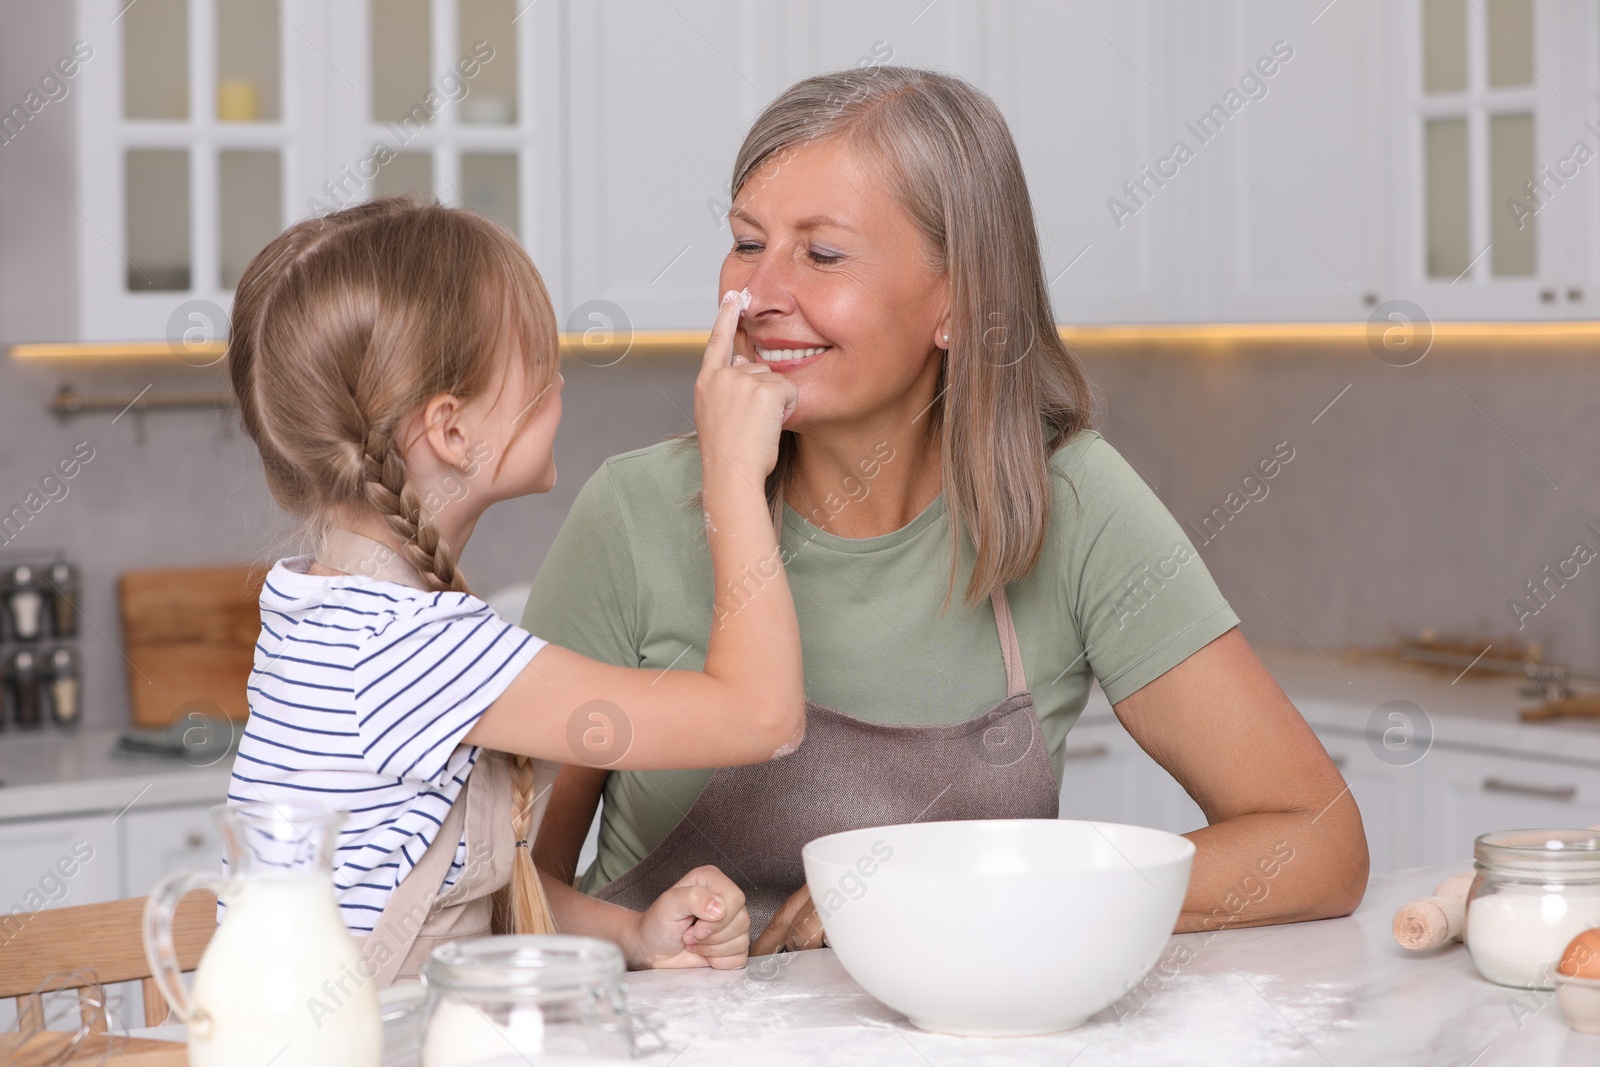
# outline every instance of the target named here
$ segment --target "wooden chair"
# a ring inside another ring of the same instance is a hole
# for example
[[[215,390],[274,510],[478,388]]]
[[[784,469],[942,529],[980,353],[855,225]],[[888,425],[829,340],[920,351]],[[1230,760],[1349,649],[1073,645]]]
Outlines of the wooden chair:
[[[20,1031],[43,1027],[45,1018],[43,998],[34,992],[46,980],[66,972],[93,970],[100,984],[77,987],[81,1018],[93,1034],[106,1034],[108,1025],[103,1008],[105,984],[142,979],[145,1027],[163,1024],[170,1009],[151,975],[143,945],[144,897],[94,904],[47,910],[9,919],[0,928],[0,937],[25,918],[25,922],[10,939],[0,940],[0,999],[15,997]],[[185,896],[174,919],[173,938],[181,971],[193,971],[216,929],[216,897],[209,892],[197,891]],[[0,1034],[0,1050],[6,1038]]]

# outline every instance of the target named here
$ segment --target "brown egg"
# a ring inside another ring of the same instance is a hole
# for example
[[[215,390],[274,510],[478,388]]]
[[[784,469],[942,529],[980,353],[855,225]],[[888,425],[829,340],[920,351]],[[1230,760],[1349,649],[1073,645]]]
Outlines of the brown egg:
[[[1579,933],[1569,944],[1558,966],[1559,973],[1565,976],[1600,979],[1600,928],[1592,928]]]

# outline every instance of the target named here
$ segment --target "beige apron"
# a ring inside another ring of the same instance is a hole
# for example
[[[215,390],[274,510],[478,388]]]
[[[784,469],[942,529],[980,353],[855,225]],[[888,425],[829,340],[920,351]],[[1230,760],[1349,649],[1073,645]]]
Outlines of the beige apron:
[[[494,892],[509,884],[516,848],[529,846],[514,839],[512,830],[513,756],[481,748],[478,759],[431,844],[391,895],[371,934],[362,943],[362,952],[370,961],[381,987],[399,980],[415,980],[434,948],[449,942],[491,934]],[[529,838],[536,832],[561,764],[535,759],[534,809]],[[440,892],[465,832],[467,863],[454,884]]]
[[[529,848],[529,841],[516,841],[513,834],[513,756],[480,747],[477,760],[431,843],[393,892],[372,931],[360,944],[380,987],[420,977],[421,966],[438,945],[492,933],[493,893],[509,884],[517,848]],[[316,554],[317,561],[332,569],[426,589],[418,573],[388,548],[350,530],[329,529]],[[536,833],[561,764],[534,759],[533,811],[529,832],[530,842]],[[454,883],[440,893],[464,835],[467,855],[465,867]]]
[[[693,867],[716,865],[745,892],[753,941],[764,930],[779,907],[806,882],[800,852],[808,841],[834,832],[917,821],[1059,817],[1059,791],[1028,688],[1012,617],[1003,589],[990,597],[1007,673],[1008,697],[982,715],[949,725],[895,725],[862,720],[808,700],[805,740],[794,753],[767,763],[715,770],[687,814],[648,856],[594,894],[602,899],[641,911]]]

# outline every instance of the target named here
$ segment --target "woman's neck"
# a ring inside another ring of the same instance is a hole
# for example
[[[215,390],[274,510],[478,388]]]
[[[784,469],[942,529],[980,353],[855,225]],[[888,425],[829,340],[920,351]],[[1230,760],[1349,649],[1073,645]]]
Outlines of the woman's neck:
[[[785,501],[814,526],[841,537],[864,538],[885,535],[906,526],[934,501],[943,487],[939,437],[934,431],[931,409],[915,419],[894,418],[863,427],[829,428],[824,432],[797,433],[797,453]]]

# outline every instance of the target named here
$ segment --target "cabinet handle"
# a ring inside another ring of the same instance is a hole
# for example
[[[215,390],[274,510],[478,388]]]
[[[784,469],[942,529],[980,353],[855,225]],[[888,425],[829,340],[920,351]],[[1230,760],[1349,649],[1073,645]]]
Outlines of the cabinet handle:
[[[186,848],[192,850],[202,848],[206,843],[206,838],[200,831],[191,831],[185,836],[184,843]]]
[[[1493,777],[1483,779],[1482,788],[1485,792],[1496,792],[1538,797],[1563,801],[1572,801],[1576,796],[1578,791],[1576,786],[1538,786],[1506,781]]]
[[[1064,760],[1105,758],[1111,754],[1110,747],[1103,742],[1076,748],[1064,748],[1063,753]]]

